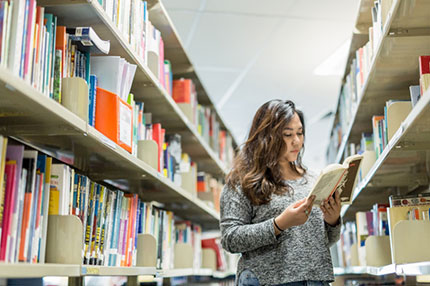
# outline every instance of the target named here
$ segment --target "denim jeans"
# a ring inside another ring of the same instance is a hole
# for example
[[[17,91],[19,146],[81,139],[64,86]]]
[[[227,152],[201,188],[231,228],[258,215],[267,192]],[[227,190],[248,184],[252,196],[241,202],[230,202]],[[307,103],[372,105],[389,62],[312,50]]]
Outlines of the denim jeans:
[[[252,271],[248,270],[243,270],[245,271],[242,271],[238,279],[238,286],[260,286],[259,280],[258,279]],[[324,281],[301,281],[297,282],[293,282],[281,284],[276,285],[278,286],[329,286],[329,283]]]

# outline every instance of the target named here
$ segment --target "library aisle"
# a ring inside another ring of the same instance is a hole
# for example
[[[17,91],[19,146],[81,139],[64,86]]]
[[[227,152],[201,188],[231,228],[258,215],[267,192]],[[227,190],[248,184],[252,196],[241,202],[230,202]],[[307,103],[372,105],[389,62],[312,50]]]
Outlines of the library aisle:
[[[0,285],[80,286],[193,285],[267,285],[310,280],[332,285],[425,285],[430,282],[430,0],[271,0],[266,2],[251,0],[0,0]],[[321,210],[305,199],[312,187],[326,205]],[[277,98],[265,107],[271,111],[252,121],[261,105]],[[339,204],[329,199],[337,189],[340,193]],[[303,110],[304,120],[297,112],[285,116],[286,110]],[[230,193],[232,186],[244,188]],[[298,261],[310,261],[297,267]]]

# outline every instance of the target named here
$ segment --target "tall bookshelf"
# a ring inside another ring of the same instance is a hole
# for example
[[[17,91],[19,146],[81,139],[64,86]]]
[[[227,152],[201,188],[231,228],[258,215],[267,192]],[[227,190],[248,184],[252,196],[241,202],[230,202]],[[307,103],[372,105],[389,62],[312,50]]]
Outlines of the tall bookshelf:
[[[93,180],[126,192],[136,193],[146,201],[156,201],[179,217],[200,224],[206,229],[217,229],[219,225],[219,213],[205,202],[194,195],[175,184],[152,167],[126,151],[68,109],[36,90],[29,84],[4,67],[0,68],[0,133],[50,156],[75,168]],[[190,121],[139,56],[131,48],[120,31],[111,21],[97,0],[56,0],[52,1],[40,0],[36,4],[45,7],[45,11],[54,14],[58,17],[58,25],[64,25],[68,27],[91,26],[100,38],[110,41],[110,55],[120,56],[137,67],[131,91],[137,101],[143,101],[146,109],[152,113],[152,122],[160,122],[170,133],[181,134],[183,152],[187,153],[198,165],[198,170],[209,173],[216,178],[222,179],[229,169],[199,133],[196,126]],[[0,263],[0,278],[16,278],[54,276],[78,277],[71,282],[78,285],[83,277],[88,275],[129,276],[147,275],[162,276],[163,272],[151,267],[110,267],[70,264],[14,264]],[[147,3],[153,25],[160,30],[165,44],[165,58],[171,60],[174,78],[190,78],[195,82],[199,102],[216,110],[196,72],[162,3],[152,0]],[[186,271],[172,270],[168,277],[186,275],[202,275],[222,277],[230,275],[209,270],[187,269]],[[217,119],[223,129],[229,132],[218,112]]]
[[[380,39],[374,46],[372,59],[362,89],[358,92],[355,107],[351,111],[349,119],[339,133],[337,127],[341,120],[341,94],[333,125],[332,138],[337,138],[327,152],[329,163],[341,163],[348,153],[351,143],[359,145],[363,131],[372,133],[372,115],[384,114],[385,103],[390,100],[410,100],[409,86],[419,84],[419,56],[430,54],[430,1],[382,0],[387,12]],[[354,221],[356,212],[370,210],[375,203],[387,203],[390,195],[406,194],[412,191],[416,193],[428,190],[429,182],[425,169],[426,155],[430,149],[430,108],[430,90],[427,90],[413,108],[363,179],[359,181],[354,192],[352,204],[343,207],[341,213],[344,222]],[[395,264],[379,267],[358,267],[336,268],[335,275],[372,275],[376,276],[393,274],[413,276],[430,274],[427,263],[417,263]],[[357,49],[369,42],[369,29],[372,25],[371,9],[375,1],[361,0],[360,2],[343,81],[344,85]]]

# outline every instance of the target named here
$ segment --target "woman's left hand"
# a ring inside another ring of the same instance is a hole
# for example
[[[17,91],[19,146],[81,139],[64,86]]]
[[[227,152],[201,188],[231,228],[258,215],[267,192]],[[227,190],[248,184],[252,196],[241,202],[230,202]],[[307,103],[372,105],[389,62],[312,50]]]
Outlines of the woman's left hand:
[[[332,226],[333,226],[337,225],[339,220],[341,207],[340,195],[339,194],[337,190],[335,193],[335,198],[331,197],[328,201],[323,202],[320,207],[323,213],[324,218],[325,222]]]

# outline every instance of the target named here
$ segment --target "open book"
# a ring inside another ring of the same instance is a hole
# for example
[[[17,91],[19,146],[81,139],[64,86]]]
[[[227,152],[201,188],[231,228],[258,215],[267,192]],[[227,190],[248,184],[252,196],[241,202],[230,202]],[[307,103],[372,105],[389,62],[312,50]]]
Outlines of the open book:
[[[345,159],[343,164],[331,164],[325,167],[322,171],[308,196],[315,195],[314,205],[319,205],[331,197],[337,189],[339,191],[342,204],[351,204],[352,196],[354,190],[359,172],[359,168],[363,157],[362,155],[353,155]]]

